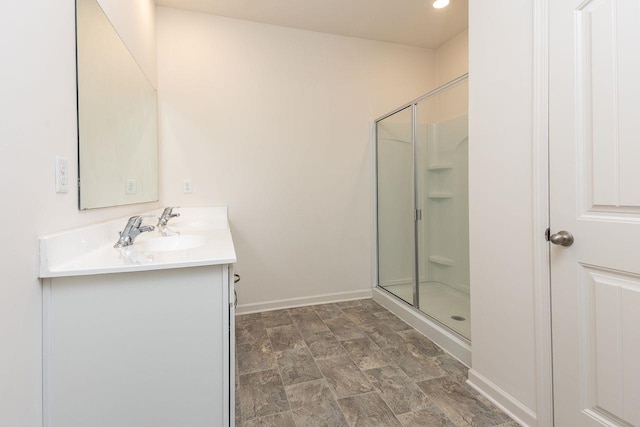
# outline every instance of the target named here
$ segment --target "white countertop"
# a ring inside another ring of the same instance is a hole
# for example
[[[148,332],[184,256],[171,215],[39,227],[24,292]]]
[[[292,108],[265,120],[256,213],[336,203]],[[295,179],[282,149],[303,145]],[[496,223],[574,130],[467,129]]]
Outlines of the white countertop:
[[[152,251],[145,249],[145,241],[163,237],[158,230],[140,234],[132,246],[119,249],[112,247],[118,238],[118,231],[122,230],[127,223],[128,217],[51,235],[39,238],[40,256],[40,278],[60,277],[157,270],[236,263],[236,256],[228,221],[226,207],[205,207],[201,208],[179,208],[174,211],[182,215],[170,220],[168,226],[170,230],[178,230],[181,236],[197,235],[203,241],[202,245],[188,249],[161,251]],[[161,210],[141,214],[153,216],[142,222],[147,225],[155,225]]]

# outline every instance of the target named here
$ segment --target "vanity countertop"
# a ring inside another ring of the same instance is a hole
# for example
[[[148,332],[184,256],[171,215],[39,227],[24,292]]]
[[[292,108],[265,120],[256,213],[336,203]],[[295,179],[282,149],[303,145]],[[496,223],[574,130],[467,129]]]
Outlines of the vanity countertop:
[[[131,246],[119,249],[113,247],[128,218],[119,219],[46,236],[39,238],[40,258],[40,278],[75,276],[156,270],[236,263],[236,255],[229,226],[226,207],[177,208],[176,210],[182,215],[169,221],[169,233],[180,232],[172,235],[164,236],[158,231],[142,233]],[[144,224],[155,225],[161,210],[141,214],[151,216],[145,219]],[[157,243],[188,242],[185,249],[173,249],[170,244],[158,245]]]

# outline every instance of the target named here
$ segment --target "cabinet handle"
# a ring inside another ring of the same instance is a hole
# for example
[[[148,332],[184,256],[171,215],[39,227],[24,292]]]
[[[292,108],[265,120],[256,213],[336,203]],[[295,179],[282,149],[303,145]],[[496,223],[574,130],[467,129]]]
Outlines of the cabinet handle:
[[[238,301],[237,293],[234,288],[234,302],[233,307],[236,308],[237,306],[237,299]]]
[[[239,282],[241,279],[239,274],[234,274],[234,284]]]

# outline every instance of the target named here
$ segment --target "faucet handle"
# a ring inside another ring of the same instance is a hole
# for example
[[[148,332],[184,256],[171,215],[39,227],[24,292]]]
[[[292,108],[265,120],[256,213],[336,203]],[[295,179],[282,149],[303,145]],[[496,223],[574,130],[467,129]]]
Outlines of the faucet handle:
[[[175,206],[177,207],[167,207],[163,210],[162,214],[158,217],[158,221],[157,226],[162,228],[166,226],[169,219],[177,217],[181,216],[180,215],[180,213],[173,213],[173,209],[178,209],[179,207]]]

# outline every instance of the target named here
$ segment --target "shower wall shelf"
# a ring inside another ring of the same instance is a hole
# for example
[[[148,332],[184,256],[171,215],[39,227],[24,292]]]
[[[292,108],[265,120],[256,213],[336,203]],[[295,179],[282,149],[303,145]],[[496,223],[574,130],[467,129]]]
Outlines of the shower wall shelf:
[[[446,170],[451,169],[455,166],[453,164],[449,163],[445,163],[441,164],[436,164],[428,165],[426,169],[436,171],[441,170]]]
[[[442,265],[449,266],[454,266],[455,264],[454,260],[443,256],[433,255],[429,256],[428,255],[428,260],[431,262]]]
[[[430,199],[449,199],[454,197],[454,195],[453,193],[449,193],[439,192],[437,193],[428,193],[427,197]]]

